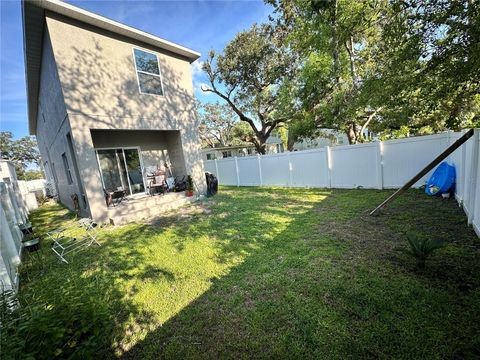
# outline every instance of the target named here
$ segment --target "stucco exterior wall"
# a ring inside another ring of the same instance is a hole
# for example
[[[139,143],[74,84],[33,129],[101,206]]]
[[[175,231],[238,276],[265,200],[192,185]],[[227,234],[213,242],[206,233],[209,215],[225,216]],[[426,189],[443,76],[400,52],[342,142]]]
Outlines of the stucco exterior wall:
[[[167,140],[167,146],[175,147],[181,143],[183,151],[172,151],[170,155],[177,158],[183,157],[185,165],[185,173],[191,174],[200,193],[206,193],[206,186],[203,165],[200,154],[200,140],[198,135],[190,64],[187,60],[179,56],[135,41],[125,37],[47,12],[46,22],[51,41],[64,100],[64,107],[69,124],[64,125],[70,128],[78,161],[78,165],[90,206],[91,215],[96,219],[103,220],[106,209],[98,166],[90,129],[159,130],[179,130],[179,138]],[[139,93],[133,55],[133,47],[142,48],[156,53],[159,59],[164,91],[164,97]]]
[[[71,131],[56,64],[51,45],[49,33],[45,32],[44,36],[42,56],[42,63],[40,79],[39,95],[39,104],[36,133],[37,137],[38,145],[47,173],[52,175],[55,181],[60,201],[66,206],[72,210],[74,210],[71,194],[75,194],[79,197],[82,215],[89,215],[88,207],[88,203],[84,203],[82,196],[83,192],[81,182],[74,170],[74,154],[70,151],[67,140],[67,136]],[[70,166],[73,182],[69,185],[62,157],[62,153],[65,153]]]

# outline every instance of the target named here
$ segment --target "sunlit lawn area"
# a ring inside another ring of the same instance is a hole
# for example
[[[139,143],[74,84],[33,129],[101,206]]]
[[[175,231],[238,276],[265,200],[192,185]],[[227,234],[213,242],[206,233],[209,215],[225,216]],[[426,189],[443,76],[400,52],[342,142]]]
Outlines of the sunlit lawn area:
[[[195,206],[181,216],[172,215],[148,224],[137,224],[99,229],[100,247],[93,246],[71,258],[69,265],[60,263],[44,240],[40,252],[26,255],[22,271],[20,295],[22,304],[48,305],[46,309],[36,311],[32,316],[38,318],[31,333],[48,340],[32,342],[42,348],[41,357],[77,355],[86,358],[95,354],[95,358],[120,356],[142,359],[179,358],[411,358],[472,358],[480,356],[480,241],[466,224],[466,217],[454,201],[428,197],[416,189],[409,192],[378,217],[369,217],[366,212],[384,199],[390,192],[369,190],[325,190],[250,188],[221,188],[219,195]],[[416,269],[414,260],[401,250],[407,248],[404,232],[421,234],[448,240],[448,245],[434,254],[423,272]],[[58,206],[43,207],[31,216],[36,230],[44,232],[64,224],[72,216]],[[23,344],[24,350],[33,351],[32,346]]]

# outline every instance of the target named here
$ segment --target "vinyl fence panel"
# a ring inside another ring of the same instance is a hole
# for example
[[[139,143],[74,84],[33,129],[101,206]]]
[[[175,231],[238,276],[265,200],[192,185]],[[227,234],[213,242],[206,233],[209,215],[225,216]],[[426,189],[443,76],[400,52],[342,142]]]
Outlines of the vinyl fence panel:
[[[205,171],[209,172],[213,174],[218,178],[218,176],[215,165],[215,161],[208,161],[204,162],[204,167]]]
[[[237,163],[239,175],[239,181],[242,186],[260,186],[261,184],[260,174],[260,170],[257,157],[249,156],[251,157],[243,157],[237,158]]]
[[[270,186],[291,186],[290,175],[290,170],[288,157],[289,153],[283,153],[279,154],[266,155],[261,156],[261,161],[262,175],[263,185]]]
[[[339,146],[331,148],[331,186],[335,188],[355,188],[359,187],[370,188],[378,188],[377,175],[376,153],[377,148],[375,143],[355,145],[355,151],[351,151],[351,146]]]
[[[225,159],[204,162],[206,170],[216,174],[221,185],[252,186],[320,187],[335,188],[398,188],[402,186],[448,147],[461,137],[463,133],[450,133],[439,134],[355,145],[341,146],[286,153]],[[475,130],[475,135],[448,157],[447,161],[456,167],[457,180],[455,197],[465,210],[469,221],[480,236],[480,130]],[[424,186],[434,169],[413,186],[417,187]]]
[[[217,161],[218,175],[218,179],[220,184],[225,185],[238,185],[237,180],[237,172],[235,163],[235,159],[231,158],[228,158],[221,161]]]
[[[298,151],[289,153],[289,157],[291,169],[292,186],[297,187],[329,187],[329,180],[327,158],[327,153],[326,149],[314,149],[316,150]]]
[[[383,188],[399,188],[426,166],[437,156],[448,147],[448,134],[435,135],[407,138],[405,139],[391,140],[383,142],[382,164],[383,172]],[[434,171],[434,169],[415,184],[414,187],[423,186]]]

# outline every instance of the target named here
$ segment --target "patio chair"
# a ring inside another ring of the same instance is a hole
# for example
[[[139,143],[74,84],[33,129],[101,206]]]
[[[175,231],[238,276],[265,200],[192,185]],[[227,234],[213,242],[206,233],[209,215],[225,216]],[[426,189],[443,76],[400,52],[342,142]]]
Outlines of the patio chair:
[[[118,190],[108,191],[105,188],[104,191],[105,199],[107,206],[115,206],[119,204],[123,201],[128,200],[127,196],[127,192],[121,187],[120,187],[116,189]]]
[[[74,227],[73,226],[57,229],[47,233],[47,237],[52,240],[52,249],[62,262],[68,263],[66,257],[67,255],[76,253],[95,244],[101,246],[96,239],[97,236],[94,231],[97,225],[92,219],[82,219],[78,221],[78,225],[85,230],[85,233],[79,237],[79,238],[67,235],[68,230]]]
[[[157,171],[153,173],[146,176],[149,181],[149,194],[152,196],[156,194],[157,193],[165,194],[168,190],[168,186],[166,180],[165,172],[161,171]]]

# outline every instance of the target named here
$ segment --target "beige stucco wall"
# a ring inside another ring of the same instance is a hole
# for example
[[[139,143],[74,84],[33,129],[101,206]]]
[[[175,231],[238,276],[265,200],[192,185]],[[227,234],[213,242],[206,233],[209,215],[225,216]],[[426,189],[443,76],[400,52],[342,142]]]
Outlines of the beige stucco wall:
[[[82,194],[84,194],[81,181],[73,168],[74,164],[73,154],[69,149],[67,138],[67,134],[71,133],[71,130],[63,97],[62,90],[52,49],[48,32],[45,32],[44,36],[42,56],[42,65],[40,77],[39,100],[39,104],[36,133],[37,137],[38,145],[46,171],[54,179],[46,179],[50,181],[54,180],[60,200],[64,205],[73,210],[74,208],[71,195],[75,193],[79,197],[82,215],[89,216],[88,204],[83,201]],[[71,170],[72,178],[73,182],[69,185],[62,157],[63,152],[66,154]]]
[[[90,129],[126,129],[179,130],[180,137],[168,139],[172,148],[182,144],[183,153],[173,151],[169,155],[177,158],[183,157],[187,174],[191,174],[200,192],[204,193],[206,189],[203,165],[200,155],[200,142],[197,130],[190,62],[180,56],[147,46],[130,39],[65,18],[56,14],[46,13],[46,20],[64,99],[64,105],[72,135],[79,168],[90,206],[92,216],[97,219],[102,218],[106,211],[102,187]],[[160,64],[164,91],[164,97],[139,93],[133,57],[133,47],[143,48],[158,54]],[[50,127],[58,129],[57,119]]]

